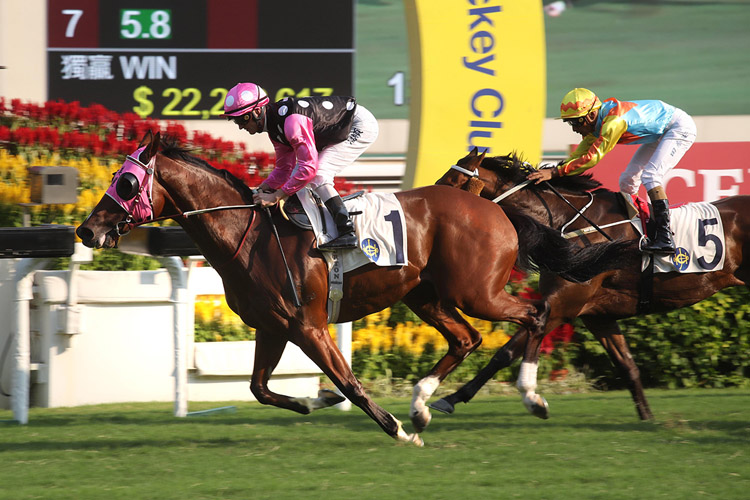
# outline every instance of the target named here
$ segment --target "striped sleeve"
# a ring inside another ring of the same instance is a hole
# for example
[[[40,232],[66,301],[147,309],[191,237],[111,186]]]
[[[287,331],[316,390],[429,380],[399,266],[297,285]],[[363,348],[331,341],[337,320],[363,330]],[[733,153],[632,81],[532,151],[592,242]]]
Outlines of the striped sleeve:
[[[601,132],[598,138],[593,135],[586,136],[573,153],[570,159],[564,163],[559,168],[560,175],[576,175],[581,173],[596,165],[607,153],[613,149],[627,129],[627,123],[621,116],[611,115],[605,118],[602,125]]]

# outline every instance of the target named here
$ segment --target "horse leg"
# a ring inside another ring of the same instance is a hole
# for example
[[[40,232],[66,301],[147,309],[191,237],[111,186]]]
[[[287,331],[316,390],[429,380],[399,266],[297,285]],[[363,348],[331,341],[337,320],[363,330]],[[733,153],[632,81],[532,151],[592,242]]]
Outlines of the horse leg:
[[[357,378],[353,374],[349,366],[333,341],[326,327],[321,328],[307,327],[293,333],[291,339],[330,379],[347,399],[360,408],[369,416],[390,436],[397,440],[423,446],[423,442],[417,433],[408,434],[404,431],[402,423],[391,414],[372,401]]]
[[[419,432],[425,429],[431,419],[431,413],[425,403],[439,386],[442,381],[451,372],[472,352],[481,344],[481,334],[471,326],[454,307],[444,307],[440,305],[432,290],[422,286],[420,293],[412,293],[403,298],[403,302],[425,322],[439,331],[448,342],[449,346],[448,352],[440,359],[427,376],[418,381],[413,388],[413,397],[410,412],[410,418],[415,429]]]
[[[274,335],[259,329],[256,333],[256,345],[254,367],[250,387],[253,394],[260,403],[291,410],[303,414],[308,414],[312,411],[334,405],[345,399],[332,391],[324,390],[318,391],[318,398],[294,398],[269,391],[268,382],[283,353],[288,340],[278,335]]]
[[[582,319],[585,325],[596,337],[607,351],[612,361],[627,379],[629,388],[639,416],[642,420],[652,419],[653,416],[644,393],[639,370],[633,359],[626,341],[616,321],[606,318],[586,317]]]
[[[520,369],[517,382],[517,387],[522,397],[524,405],[530,413],[540,418],[545,419],[549,418],[549,406],[545,398],[540,395],[536,394],[539,351],[543,338],[558,325],[560,321],[548,322],[550,307],[547,301],[536,302],[538,311],[534,323],[529,326],[529,333],[525,347],[524,356]]]
[[[509,366],[512,362],[523,354],[528,336],[528,331],[524,328],[520,328],[513,337],[506,342],[494,355],[486,366],[480,370],[476,376],[469,382],[452,394],[441,399],[429,405],[430,408],[446,413],[453,413],[455,409],[455,404],[459,402],[467,403],[474,397],[481,387],[485,385],[498,371]]]

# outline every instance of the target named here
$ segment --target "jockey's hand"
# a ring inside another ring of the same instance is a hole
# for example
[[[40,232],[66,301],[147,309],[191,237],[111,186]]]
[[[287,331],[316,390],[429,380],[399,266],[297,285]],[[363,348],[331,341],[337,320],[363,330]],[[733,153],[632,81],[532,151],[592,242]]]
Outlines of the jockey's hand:
[[[529,180],[535,181],[535,184],[550,180],[551,178],[559,176],[559,171],[555,168],[542,168],[544,169],[539,169],[532,172],[527,176],[528,181]]]
[[[254,195],[253,199],[254,203],[259,204],[263,207],[269,207],[275,205],[282,199],[286,197],[286,194],[280,189],[268,193],[266,192],[257,191]]]

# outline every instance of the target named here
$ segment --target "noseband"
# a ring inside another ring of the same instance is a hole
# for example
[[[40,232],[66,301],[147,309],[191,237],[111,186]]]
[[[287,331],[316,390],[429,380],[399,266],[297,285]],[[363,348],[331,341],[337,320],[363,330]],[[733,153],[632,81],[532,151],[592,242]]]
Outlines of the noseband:
[[[526,180],[521,183],[515,186],[492,200],[493,203],[498,203],[507,197],[511,195],[530,184],[533,180]],[[452,165],[450,168],[458,171],[472,178],[478,178],[479,176],[478,168],[475,168],[473,172],[457,165]],[[531,164],[525,161],[523,164],[524,167],[531,168]]]

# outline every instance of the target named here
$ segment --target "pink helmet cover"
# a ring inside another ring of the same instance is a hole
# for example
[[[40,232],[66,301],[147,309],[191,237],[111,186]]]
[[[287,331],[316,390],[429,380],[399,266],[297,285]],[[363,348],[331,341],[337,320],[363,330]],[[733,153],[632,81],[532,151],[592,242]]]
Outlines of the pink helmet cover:
[[[264,90],[256,84],[247,82],[249,83],[239,83],[229,90],[225,98],[224,105],[224,116],[240,116],[250,112],[254,109],[268,104],[270,100]]]

